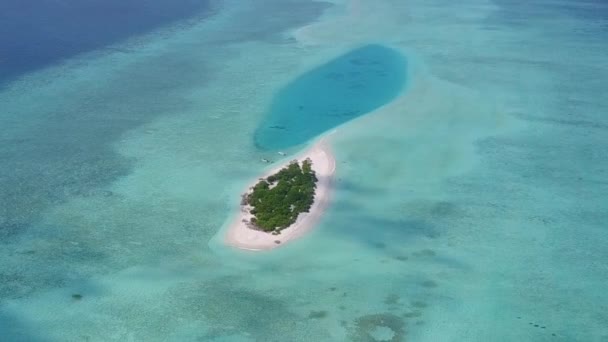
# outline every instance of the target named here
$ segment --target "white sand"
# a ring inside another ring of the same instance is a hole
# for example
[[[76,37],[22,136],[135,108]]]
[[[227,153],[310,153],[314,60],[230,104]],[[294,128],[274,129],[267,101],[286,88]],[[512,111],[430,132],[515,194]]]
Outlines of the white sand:
[[[283,229],[279,235],[274,235],[249,228],[244,220],[248,222],[252,216],[249,212],[250,206],[241,206],[240,210],[232,224],[228,229],[225,241],[228,245],[242,249],[256,251],[267,250],[282,246],[288,242],[302,236],[311,230],[319,220],[325,209],[327,208],[332,185],[332,181],[335,170],[335,160],[326,142],[322,139],[310,148],[299,155],[290,159],[290,161],[296,159],[301,162],[309,157],[312,162],[312,168],[316,173],[318,180],[313,204],[309,213],[301,213],[294,224],[285,229]],[[288,164],[284,164],[267,173],[259,178],[265,178],[277,172]],[[257,180],[251,186],[258,182]]]

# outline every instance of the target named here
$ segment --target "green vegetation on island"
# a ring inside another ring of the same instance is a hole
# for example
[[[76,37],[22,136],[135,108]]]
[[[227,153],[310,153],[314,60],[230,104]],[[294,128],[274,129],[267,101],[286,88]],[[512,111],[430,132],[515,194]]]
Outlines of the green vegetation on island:
[[[244,203],[253,207],[250,212],[254,216],[250,222],[257,228],[267,232],[278,232],[294,223],[301,212],[308,212],[313,203],[317,179],[310,159],[305,159],[301,165],[296,161],[291,162],[288,166],[282,169],[277,173],[261,180],[253,187],[253,191],[244,197]]]

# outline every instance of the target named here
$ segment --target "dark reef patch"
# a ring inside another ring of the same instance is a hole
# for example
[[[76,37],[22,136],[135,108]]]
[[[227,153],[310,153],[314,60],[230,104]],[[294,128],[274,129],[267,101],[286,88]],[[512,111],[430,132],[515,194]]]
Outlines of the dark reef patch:
[[[426,288],[434,288],[438,286],[438,285],[435,281],[431,280],[426,280],[421,283],[422,286]]]
[[[309,319],[320,319],[325,318],[330,314],[326,311],[324,310],[320,310],[318,311],[311,311],[308,316]]]
[[[394,257],[396,260],[403,261],[407,261],[408,259],[408,257],[406,256],[400,255],[398,255]]]
[[[388,305],[395,305],[399,303],[400,297],[399,295],[395,294],[390,294],[385,298],[384,303]]]
[[[426,302],[422,301],[413,301],[412,304],[413,307],[420,308],[425,308],[429,305]]]

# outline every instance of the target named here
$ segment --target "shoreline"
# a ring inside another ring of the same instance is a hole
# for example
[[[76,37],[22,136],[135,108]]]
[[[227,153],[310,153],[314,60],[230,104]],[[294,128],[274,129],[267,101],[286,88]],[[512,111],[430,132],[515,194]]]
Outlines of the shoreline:
[[[302,161],[308,158],[312,160],[312,168],[315,172],[318,179],[315,191],[314,202],[309,212],[300,214],[295,223],[284,229],[277,235],[249,228],[247,223],[242,220],[248,220],[252,217],[243,205],[239,205],[239,209],[227,230],[224,241],[226,245],[244,250],[255,251],[272,250],[304,235],[312,230],[328,206],[332,188],[333,179],[335,172],[335,159],[326,141],[322,138],[308,149],[289,159],[289,161],[261,175],[242,192],[245,193],[262,178],[266,178],[284,168],[292,160]]]

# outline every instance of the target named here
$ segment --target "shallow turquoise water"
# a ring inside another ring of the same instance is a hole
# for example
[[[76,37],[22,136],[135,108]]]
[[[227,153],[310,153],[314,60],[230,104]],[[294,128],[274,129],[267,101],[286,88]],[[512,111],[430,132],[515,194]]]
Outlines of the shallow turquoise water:
[[[465,0],[457,3],[443,0],[359,0],[350,18],[339,4],[318,17],[327,4],[301,0],[231,0],[216,17],[193,25],[172,27],[25,77],[0,90],[0,341],[371,341],[393,336],[396,341],[604,341],[608,338],[606,286],[608,189],[606,65],[604,2],[547,0],[532,4],[507,1]],[[270,253],[252,254],[224,247],[221,231],[234,212],[241,190],[268,167],[260,158],[276,159],[277,152],[256,147],[255,136],[280,93],[301,77],[343,55],[374,42],[407,56],[407,86],[397,97],[370,113],[345,122],[329,138],[337,159],[336,189],[331,205],[318,227],[307,237]],[[315,20],[317,29],[305,33],[311,40],[297,42],[289,29]]]
[[[276,93],[268,112],[257,128],[254,137],[256,146],[263,149],[271,150],[284,149],[302,144],[324,132],[341,124],[377,109],[394,99],[402,90],[406,82],[407,59],[398,51],[379,45],[367,45],[351,51],[307,72],[294,80]]]

